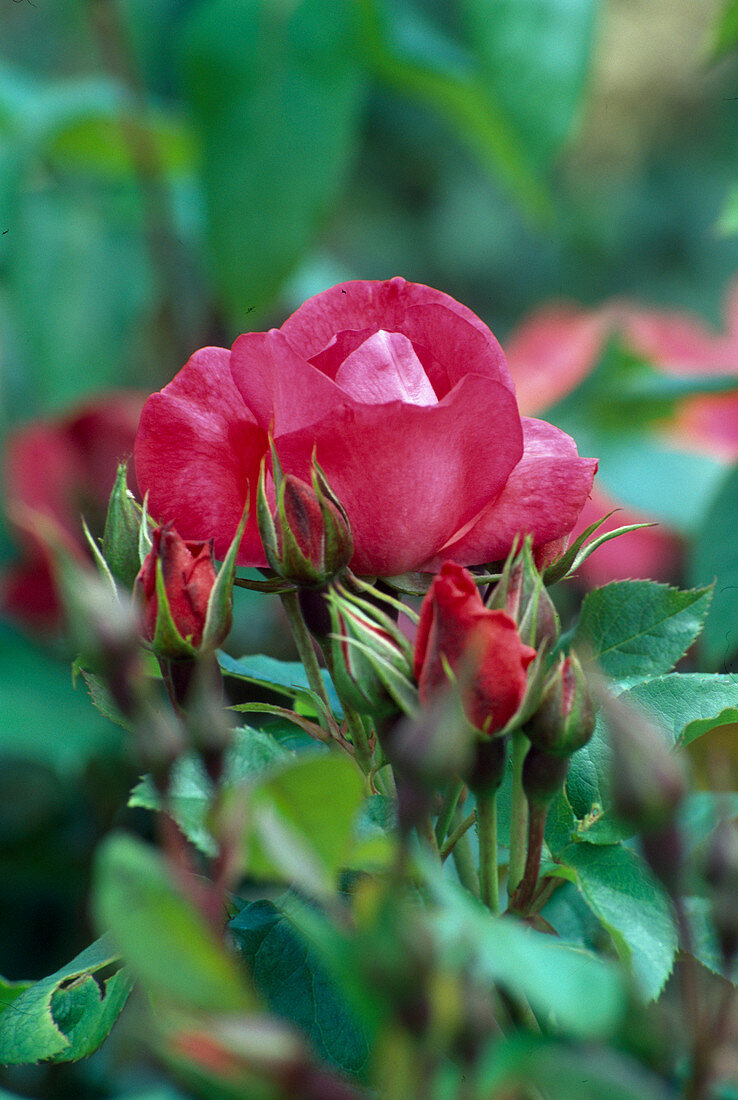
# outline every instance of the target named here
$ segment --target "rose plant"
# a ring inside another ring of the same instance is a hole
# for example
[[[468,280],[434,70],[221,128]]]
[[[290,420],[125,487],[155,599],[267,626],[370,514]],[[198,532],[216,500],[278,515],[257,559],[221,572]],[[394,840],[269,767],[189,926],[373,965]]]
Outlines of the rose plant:
[[[737,713],[738,676],[693,676],[674,670],[701,630],[712,592],[625,581],[590,592],[573,615],[555,592],[601,545],[596,520],[572,538],[588,503],[595,466],[562,430],[519,413],[504,353],[480,319],[439,291],[397,280],[343,284],[308,301],[280,329],[240,336],[232,349],[204,348],[144,407],[134,455],[142,503],[133,502],[119,469],[102,541],[90,540],[98,574],[57,537],[43,550],[56,564],[81,671],[97,708],[124,728],[138,775],[129,806],[152,813],[143,838],[117,829],[99,845],[92,874],[92,913],[101,938],[55,974],[38,982],[1,982],[0,1063],[86,1059],[121,1015],[188,1096],[232,1100],[423,1100],[431,1094],[482,1100],[514,1095],[571,1096],[586,1075],[588,1096],[708,1099],[731,1050],[727,1024],[736,993],[735,885],[738,875],[734,793],[691,790],[684,768],[693,742]],[[300,662],[226,652],[238,582],[281,598]],[[603,332],[589,317],[577,336],[588,357]],[[130,1016],[123,1008],[134,980],[145,993]],[[267,573],[266,578],[236,577],[236,562]],[[407,595],[426,589],[419,610]],[[669,1012],[650,1006],[663,992]]]
[[[170,384],[146,401],[135,449],[136,476],[153,515],[163,522],[174,520],[185,539],[214,539],[216,554],[222,555],[234,532],[248,495],[253,503],[261,464],[268,452],[270,434],[285,472],[309,482],[313,453],[349,517],[355,543],[351,567],[357,574],[389,576],[411,571],[436,570],[447,557],[467,566],[504,559],[517,533],[532,533],[538,560],[550,560],[564,544],[592,488],[596,461],[579,457],[572,438],[542,421],[519,415],[506,358],[492,333],[471,311],[439,291],[398,278],[383,282],[359,280],[333,287],[308,300],[278,329],[240,336],[231,350],[209,347],[196,353]],[[241,565],[266,566],[253,507],[238,559]]]

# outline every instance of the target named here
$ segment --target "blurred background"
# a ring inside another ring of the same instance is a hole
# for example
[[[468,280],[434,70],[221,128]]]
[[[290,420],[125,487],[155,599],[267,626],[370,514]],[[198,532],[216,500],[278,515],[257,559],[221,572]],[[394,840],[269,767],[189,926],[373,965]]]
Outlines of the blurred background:
[[[13,980],[48,974],[90,941],[85,902],[90,856],[99,835],[120,817],[132,777],[121,736],[72,684],[49,567],[24,522],[24,508],[49,512],[83,555],[79,513],[99,535],[117,459],[130,452],[142,397],[167,383],[196,347],[230,344],[240,332],[277,325],[308,296],[342,279],[404,277],[443,289],[479,313],[508,350],[523,413],[543,415],[575,435],[581,452],[601,458],[600,486],[588,522],[620,506],[610,525],[644,519],[661,525],[602,549],[581,585],[640,575],[687,585],[717,581],[712,615],[694,666],[714,671],[738,670],[738,167],[737,4],[715,0],[219,0],[0,0],[0,427],[3,437],[2,617],[0,639],[0,973]],[[110,1095],[111,1055],[85,1065],[6,1076],[6,1085],[34,1095],[83,1095]],[[280,651],[279,629],[270,601],[240,594],[233,652]]]

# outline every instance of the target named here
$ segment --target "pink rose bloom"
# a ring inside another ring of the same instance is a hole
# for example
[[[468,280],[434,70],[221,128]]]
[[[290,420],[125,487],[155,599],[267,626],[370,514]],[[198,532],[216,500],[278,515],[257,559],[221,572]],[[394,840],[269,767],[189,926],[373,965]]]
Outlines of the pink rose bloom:
[[[144,398],[138,393],[122,391],[101,395],[61,417],[35,421],[8,434],[3,459],[5,507],[24,552],[24,560],[7,571],[2,579],[2,605],[4,610],[34,629],[50,629],[57,625],[60,610],[46,550],[25,523],[29,512],[40,513],[54,520],[59,531],[66,535],[68,549],[82,557],[88,554],[80,520],[83,513],[93,533],[102,535],[109,498],[119,462],[131,456],[139,417]]]
[[[359,280],[336,286],[308,300],[278,329],[240,336],[231,350],[208,347],[197,352],[169,385],[149,398],[144,408],[134,454],[140,491],[148,491],[151,511],[162,522],[172,521],[186,540],[214,539],[216,556],[224,557],[249,493],[253,508],[240,550],[239,565],[266,566],[256,523],[254,493],[271,430],[284,471],[309,482],[312,451],[350,519],[354,542],[353,569],[359,574],[387,576],[413,570],[436,570],[446,558],[470,566],[504,558],[517,532],[531,532],[541,561],[547,559],[569,534],[590,491],[597,462],[579,457],[571,437],[541,420],[520,417],[506,360],[492,332],[469,310],[439,291],[398,278],[383,282]]]

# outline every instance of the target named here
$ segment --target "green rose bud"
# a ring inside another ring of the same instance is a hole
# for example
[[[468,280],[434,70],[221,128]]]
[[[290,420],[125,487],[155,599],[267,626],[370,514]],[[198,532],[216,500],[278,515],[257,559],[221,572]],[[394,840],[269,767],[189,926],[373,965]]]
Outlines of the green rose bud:
[[[541,750],[553,756],[568,757],[589,742],[595,727],[595,710],[582,666],[574,653],[566,657],[561,655],[558,663],[545,684],[541,701],[537,709],[525,727],[525,731],[532,744]]]

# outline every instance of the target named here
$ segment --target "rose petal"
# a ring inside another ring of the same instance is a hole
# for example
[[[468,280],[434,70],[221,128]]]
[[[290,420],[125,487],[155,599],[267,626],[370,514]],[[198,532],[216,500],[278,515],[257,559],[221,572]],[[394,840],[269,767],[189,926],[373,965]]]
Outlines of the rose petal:
[[[314,443],[317,447],[317,458],[351,521],[356,551],[351,564],[356,573],[390,575],[416,569],[481,508],[485,501],[498,495],[521,455],[522,431],[513,394],[501,384],[480,376],[468,376],[438,405],[421,407],[398,403],[346,407],[328,421],[277,440],[279,455],[285,469],[306,479]]]
[[[459,317],[481,333],[493,356],[499,359],[503,380],[511,385],[504,358],[498,343],[488,327],[470,310],[448,295],[425,285],[409,282],[399,276],[387,281],[354,280],[330,288],[308,299],[280,328],[298,354],[309,360],[326,348],[336,334],[348,330],[362,331],[366,329],[399,332],[412,337],[404,326],[409,313],[414,307],[435,305],[443,307],[453,316]]]
[[[362,404],[383,404],[398,400],[409,404],[423,406],[438,404],[438,399],[408,338],[398,333],[389,333],[380,329],[348,356],[339,369],[335,378],[336,384],[346,393]]]
[[[444,305],[431,303],[409,307],[400,330],[410,339],[439,399],[443,398],[461,378],[468,374],[485,375],[514,390],[505,355],[491,332],[476,319],[477,325]]]
[[[571,531],[591,491],[597,460],[579,457],[573,440],[562,431],[545,422],[523,417],[524,453],[500,495],[490,504],[461,532],[452,537],[447,544],[419,567],[424,571],[435,571],[443,561],[451,559],[466,565],[482,564],[506,557],[516,533],[532,533],[536,544],[548,543]]]
[[[252,494],[251,513],[238,558],[242,565],[265,565],[253,502],[261,460],[267,448],[267,437],[243,402],[230,374],[230,354],[226,349],[210,347],[197,351],[169,385],[149,398],[143,410],[135,452],[136,474],[141,493],[149,492],[149,510],[161,523],[173,522],[183,539],[214,539],[216,557],[223,558],[239,524],[249,487]]]
[[[258,424],[266,431],[271,430],[275,436],[295,431],[333,415],[335,408],[349,399],[334,382],[296,353],[279,330],[273,329],[266,333],[249,333],[238,338],[232,349],[230,363],[233,380],[247,409],[251,410]]]

